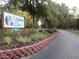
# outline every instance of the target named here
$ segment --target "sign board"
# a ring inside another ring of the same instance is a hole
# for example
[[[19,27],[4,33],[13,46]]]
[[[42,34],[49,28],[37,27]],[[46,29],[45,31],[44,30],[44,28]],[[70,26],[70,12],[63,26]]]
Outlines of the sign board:
[[[4,12],[3,15],[3,22],[4,28],[24,28],[24,17],[15,15],[13,14]]]

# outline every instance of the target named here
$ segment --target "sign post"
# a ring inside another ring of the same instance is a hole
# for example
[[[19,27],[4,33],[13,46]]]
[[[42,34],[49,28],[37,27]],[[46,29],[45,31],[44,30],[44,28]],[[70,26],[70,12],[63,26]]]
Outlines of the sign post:
[[[0,10],[0,30],[2,33],[2,12]]]

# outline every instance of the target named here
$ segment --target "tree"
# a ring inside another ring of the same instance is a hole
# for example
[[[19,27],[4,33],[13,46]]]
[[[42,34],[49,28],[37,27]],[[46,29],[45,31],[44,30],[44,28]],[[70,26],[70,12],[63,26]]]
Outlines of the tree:
[[[74,16],[76,14],[77,8],[75,5],[72,9]]]
[[[73,18],[71,18],[75,16],[71,16],[69,13],[69,9],[68,6],[67,6],[64,4],[62,4],[60,5],[54,2],[51,2],[51,0],[9,0],[8,4],[7,4],[5,8],[4,6],[4,11],[5,9],[10,11],[11,12],[12,10],[12,13],[14,9],[14,13],[16,11],[22,10],[22,12],[26,11],[30,13],[29,14],[32,16],[33,20],[33,25],[36,26],[37,26],[37,23],[40,19],[40,17],[42,22],[43,22],[42,26],[48,28],[53,28],[53,27],[57,28],[55,27],[60,28],[70,28],[75,27],[75,23],[76,24]],[[76,10],[76,9],[77,8],[73,8],[74,14]]]
[[[40,10],[39,10],[41,7],[41,12],[43,9],[42,9],[44,5],[43,6],[44,2],[48,1],[46,0],[10,0],[8,5],[6,6],[9,7],[10,7],[14,9],[18,9],[23,11],[27,11],[31,14],[33,19],[33,23],[35,23],[38,13],[39,12],[40,12]],[[43,13],[45,13],[44,11]],[[42,4],[42,5],[41,6],[41,4]],[[40,14],[41,16],[41,13]],[[40,7],[40,8],[39,8],[39,7]]]
[[[76,26],[78,30],[79,28],[79,19],[76,19]]]

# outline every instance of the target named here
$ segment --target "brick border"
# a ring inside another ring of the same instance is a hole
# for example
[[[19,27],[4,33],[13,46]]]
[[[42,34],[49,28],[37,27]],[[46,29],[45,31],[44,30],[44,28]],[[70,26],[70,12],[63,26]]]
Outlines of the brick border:
[[[40,50],[46,47],[52,40],[53,39],[59,34],[59,32],[55,32],[49,37],[48,37],[41,41],[35,44],[28,46],[17,48],[12,49],[0,50],[0,59],[18,59],[25,56],[28,56],[39,51]]]

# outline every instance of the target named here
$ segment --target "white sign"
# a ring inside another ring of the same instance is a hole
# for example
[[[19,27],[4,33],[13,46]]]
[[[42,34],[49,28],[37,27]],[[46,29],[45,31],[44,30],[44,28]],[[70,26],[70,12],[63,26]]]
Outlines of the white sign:
[[[4,19],[4,28],[24,28],[24,17],[20,16],[18,16],[8,13],[4,12],[3,14],[5,15],[3,15]]]

